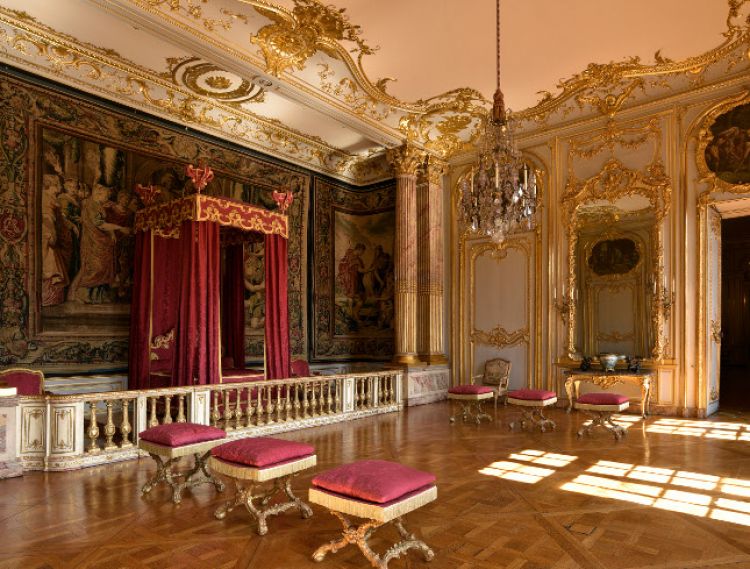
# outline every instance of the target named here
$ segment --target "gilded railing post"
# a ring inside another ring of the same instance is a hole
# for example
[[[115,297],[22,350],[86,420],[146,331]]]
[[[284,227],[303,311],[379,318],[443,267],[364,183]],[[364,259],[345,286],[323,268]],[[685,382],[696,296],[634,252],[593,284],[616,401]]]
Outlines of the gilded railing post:
[[[93,400],[89,402],[90,408],[89,426],[87,430],[87,436],[89,440],[88,454],[97,454],[101,451],[98,445],[99,429],[97,422],[97,417],[96,408],[97,402]]]
[[[106,440],[104,447],[104,450],[110,450],[118,447],[113,441],[116,430],[113,418],[113,404],[112,400],[105,400],[106,410],[106,421],[104,429],[104,433]]]
[[[178,423],[186,423],[185,408],[185,394],[178,394],[178,409],[176,421]]]
[[[127,448],[132,446],[129,436],[132,430],[130,423],[129,416],[129,400],[123,398],[122,403],[122,419],[121,423],[120,430],[122,437],[120,448]]]
[[[158,397],[152,397],[150,400],[150,412],[148,426],[150,428],[159,425],[157,414],[157,401]]]
[[[409,365],[420,364],[417,351],[417,169],[425,161],[425,153],[406,144],[398,148],[388,150],[388,159],[393,166],[396,174],[396,225],[394,254],[395,262],[395,315],[394,319],[395,333],[395,347],[394,362]]]
[[[172,395],[165,395],[164,399],[165,401],[164,418],[163,416],[162,424],[170,424],[173,422],[171,412],[171,405]]]

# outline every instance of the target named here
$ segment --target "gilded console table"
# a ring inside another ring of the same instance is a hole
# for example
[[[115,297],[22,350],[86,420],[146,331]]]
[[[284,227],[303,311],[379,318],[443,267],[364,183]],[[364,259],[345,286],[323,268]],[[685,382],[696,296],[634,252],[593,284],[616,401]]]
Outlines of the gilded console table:
[[[572,410],[574,401],[578,399],[580,382],[589,382],[601,387],[606,388],[622,383],[635,383],[641,386],[641,411],[644,418],[648,416],[652,385],[654,373],[649,371],[637,373],[625,372],[606,372],[602,370],[588,371],[571,370],[566,373],[565,389],[568,397],[568,413]]]

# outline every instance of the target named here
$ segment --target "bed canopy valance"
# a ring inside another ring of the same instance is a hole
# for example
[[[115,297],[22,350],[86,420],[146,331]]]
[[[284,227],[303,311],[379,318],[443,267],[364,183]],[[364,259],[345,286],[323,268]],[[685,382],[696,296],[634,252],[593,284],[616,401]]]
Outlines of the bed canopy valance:
[[[289,377],[289,340],[287,294],[287,251],[288,219],[284,212],[291,202],[291,194],[273,193],[282,213],[225,198],[199,194],[207,183],[205,172],[212,173],[207,167],[202,178],[192,177],[198,193],[154,205],[155,188],[136,187],[146,206],[135,215],[135,262],[130,337],[129,364],[130,388],[143,388],[222,383],[222,363],[231,362],[233,368],[244,369],[244,243],[249,240],[265,240],[265,313],[266,378]],[[224,259],[222,276],[222,251]]]

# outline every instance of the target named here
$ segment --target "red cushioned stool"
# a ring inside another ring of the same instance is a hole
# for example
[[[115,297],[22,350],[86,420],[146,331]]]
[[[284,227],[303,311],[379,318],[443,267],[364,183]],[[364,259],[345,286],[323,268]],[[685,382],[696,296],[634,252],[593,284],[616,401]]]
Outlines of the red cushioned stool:
[[[218,519],[222,519],[237,506],[244,505],[257,523],[257,533],[264,536],[268,531],[266,518],[296,507],[304,518],[309,518],[312,514],[310,507],[294,495],[291,486],[292,477],[301,471],[316,465],[315,448],[307,444],[267,437],[259,437],[232,441],[212,449],[209,467],[213,473],[225,476],[234,480],[236,491],[234,498],[216,510],[214,515]],[[257,486],[273,480],[273,487],[265,492],[253,493]],[[284,493],[288,499],[270,506],[268,505],[274,495]]]
[[[507,403],[516,406],[521,407],[522,413],[520,420],[509,423],[509,428],[513,429],[518,421],[523,430],[529,422],[534,427],[539,427],[542,432],[546,431],[548,427],[552,430],[556,430],[556,423],[552,420],[544,416],[544,408],[553,405],[557,402],[556,392],[537,389],[520,389],[509,392],[507,398]]]
[[[434,558],[434,550],[406,530],[402,516],[436,499],[435,475],[389,461],[371,460],[347,464],[319,474],[312,481],[312,487],[309,492],[309,500],[326,508],[339,519],[343,527],[343,536],[318,548],[313,555],[314,561],[322,561],[329,552],[336,552],[349,544],[356,544],[373,567],[385,569],[392,558],[398,557],[413,548],[419,549],[427,562]],[[388,523],[393,524],[402,539],[382,555],[378,555],[370,548],[368,541],[375,530]],[[361,525],[356,526],[349,521],[347,515],[366,519]]]
[[[599,426],[609,430],[614,435],[615,440],[619,440],[626,432],[623,427],[614,423],[611,417],[613,413],[619,412],[623,411],[629,407],[629,398],[620,394],[604,392],[597,393],[588,393],[578,398],[574,404],[575,408],[585,412],[591,417],[591,421],[584,424],[577,434],[578,437],[582,437],[584,433],[590,435],[593,428]]]
[[[204,483],[212,483],[218,491],[224,491],[224,484],[208,472],[206,462],[212,448],[222,443],[227,434],[221,429],[205,425],[189,423],[172,423],[155,426],[139,433],[139,448],[149,453],[157,465],[157,473],[141,488],[144,494],[150,492],[152,488],[162,481],[172,488],[172,501],[176,504],[180,503],[182,491]],[[190,454],[194,455],[194,467],[184,474],[174,473],[172,468],[181,458]]]
[[[492,422],[491,416],[484,412],[482,407],[484,400],[495,398],[495,392],[491,387],[468,384],[451,387],[448,391],[448,400],[458,400],[462,406],[462,417],[464,422],[472,420],[479,424],[483,418]],[[455,422],[455,413],[450,418],[451,423]]]

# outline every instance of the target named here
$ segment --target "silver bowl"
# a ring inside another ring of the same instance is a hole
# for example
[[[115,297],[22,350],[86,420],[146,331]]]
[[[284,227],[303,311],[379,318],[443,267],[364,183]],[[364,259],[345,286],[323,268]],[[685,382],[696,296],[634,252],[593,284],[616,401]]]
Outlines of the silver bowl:
[[[614,371],[616,366],[619,361],[627,359],[625,355],[608,353],[599,355],[599,360],[601,365],[605,372],[610,372]]]

